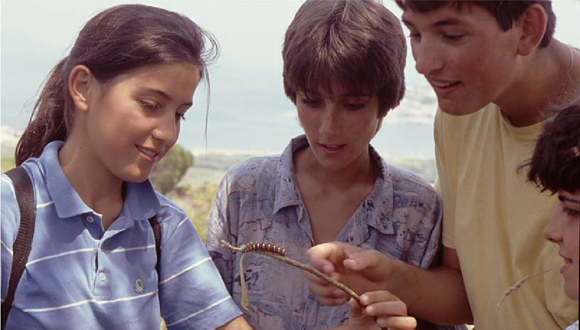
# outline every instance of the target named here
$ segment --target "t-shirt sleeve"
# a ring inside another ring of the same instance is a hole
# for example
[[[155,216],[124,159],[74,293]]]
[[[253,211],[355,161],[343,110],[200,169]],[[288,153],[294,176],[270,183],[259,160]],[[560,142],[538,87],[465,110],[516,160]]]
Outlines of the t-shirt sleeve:
[[[0,178],[1,184],[1,236],[0,240],[1,248],[1,298],[3,303],[7,293],[9,277],[11,269],[13,254],[13,245],[20,222],[20,212],[16,199],[12,182],[8,176],[2,174]]]
[[[435,189],[443,202],[443,217],[442,240],[444,246],[448,248],[455,249],[455,199],[456,197],[452,189],[451,180],[449,173],[449,167],[446,150],[445,140],[443,134],[445,134],[441,110],[439,109],[435,117],[434,128],[435,153],[437,170],[437,177],[435,185]]]
[[[159,284],[159,292],[162,316],[165,320],[169,330],[190,329],[204,330],[215,329],[225,324],[239,316],[241,312],[229,294],[217,270],[196,231],[189,219],[185,217],[168,236],[165,240],[162,236],[161,253],[161,276]]]

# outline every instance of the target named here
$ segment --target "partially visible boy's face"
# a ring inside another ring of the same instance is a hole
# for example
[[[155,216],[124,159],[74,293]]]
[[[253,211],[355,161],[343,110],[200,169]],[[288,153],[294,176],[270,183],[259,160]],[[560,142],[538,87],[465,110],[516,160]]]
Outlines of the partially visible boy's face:
[[[509,96],[506,90],[514,80],[517,55],[518,29],[514,27],[506,32],[502,31],[496,19],[486,10],[476,5],[463,5],[459,11],[457,7],[449,5],[426,13],[420,13],[406,10],[402,17],[404,23],[409,29],[413,56],[416,62],[416,70],[425,76],[437,94],[439,106],[444,112],[455,115],[461,115],[475,112],[491,102],[497,102]]]
[[[554,214],[550,222],[544,231],[544,237],[559,246],[559,255],[564,259],[565,265],[559,270],[565,281],[564,289],[567,295],[574,300],[579,301],[579,282],[580,236],[580,190],[573,194],[565,191],[558,191],[558,197],[560,201]]]

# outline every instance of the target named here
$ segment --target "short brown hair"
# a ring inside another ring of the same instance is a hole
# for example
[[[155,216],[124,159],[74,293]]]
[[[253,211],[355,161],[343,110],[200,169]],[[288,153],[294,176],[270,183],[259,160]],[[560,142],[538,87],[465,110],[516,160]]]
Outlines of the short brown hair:
[[[379,115],[383,116],[391,109],[399,104],[405,93],[404,70],[406,58],[406,42],[399,19],[380,3],[373,0],[308,0],[298,10],[285,35],[283,50],[283,76],[285,93],[295,104],[297,91],[316,91],[322,87],[331,93],[331,82],[336,81],[351,92],[365,94],[377,95],[379,100]]]
[[[580,105],[575,105],[567,108],[558,113],[555,119],[546,125],[543,132],[538,139],[532,158],[526,165],[531,166],[528,175],[529,181],[541,187],[543,191],[549,190],[554,193],[559,190],[563,190],[572,193],[580,191]]]
[[[443,6],[456,6],[459,11],[463,4],[474,5],[484,8],[493,15],[502,30],[507,31],[512,28],[516,21],[526,9],[535,4],[540,4],[544,9],[548,16],[548,21],[545,33],[539,47],[545,47],[549,45],[553,37],[556,23],[556,17],[552,9],[552,4],[551,0],[534,0],[526,1],[522,0],[500,1],[470,1],[466,0],[456,1],[428,0],[395,0],[401,9],[424,13],[438,9]]]

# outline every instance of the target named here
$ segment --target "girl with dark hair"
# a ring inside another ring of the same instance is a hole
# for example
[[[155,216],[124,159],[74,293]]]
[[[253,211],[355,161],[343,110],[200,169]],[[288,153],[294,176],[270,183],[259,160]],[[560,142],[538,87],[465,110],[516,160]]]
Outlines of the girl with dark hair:
[[[186,17],[163,9],[141,5],[122,5],[105,10],[89,20],[81,31],[69,55],[54,68],[36,104],[33,117],[17,146],[16,162],[25,169],[32,182],[36,209],[34,237],[25,270],[18,284],[5,329],[158,329],[163,315],[169,329],[250,329],[228,292],[193,226],[183,211],[153,189],[148,177],[153,167],[176,144],[181,121],[192,104],[192,98],[200,80],[207,77],[206,63],[215,57],[217,44],[212,37]],[[2,174],[1,242],[2,272],[2,302],[6,300],[14,253],[20,247],[14,243],[22,219],[12,180]],[[159,255],[151,221],[156,220],[160,228]]]

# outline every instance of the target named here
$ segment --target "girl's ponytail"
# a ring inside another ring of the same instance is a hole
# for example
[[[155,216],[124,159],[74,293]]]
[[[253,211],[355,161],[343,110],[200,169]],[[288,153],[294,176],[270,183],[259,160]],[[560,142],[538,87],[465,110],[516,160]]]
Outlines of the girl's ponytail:
[[[68,89],[63,72],[67,58],[64,58],[53,68],[43,89],[34,107],[29,124],[18,142],[15,153],[15,159],[16,165],[19,165],[27,159],[33,157],[39,157],[47,144],[55,140],[65,141],[67,136],[68,130],[72,123],[72,111],[66,111],[72,102],[67,94]]]

